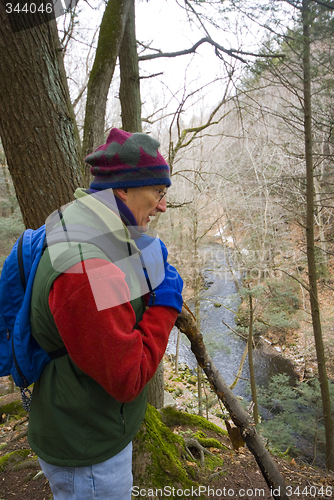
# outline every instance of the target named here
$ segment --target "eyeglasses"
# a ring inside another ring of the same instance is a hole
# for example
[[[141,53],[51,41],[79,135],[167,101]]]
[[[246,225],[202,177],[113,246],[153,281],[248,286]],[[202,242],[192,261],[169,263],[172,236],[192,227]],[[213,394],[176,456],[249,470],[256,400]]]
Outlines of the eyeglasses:
[[[167,193],[167,190],[163,191],[165,190],[157,190],[156,193],[158,194],[159,202],[162,200]]]

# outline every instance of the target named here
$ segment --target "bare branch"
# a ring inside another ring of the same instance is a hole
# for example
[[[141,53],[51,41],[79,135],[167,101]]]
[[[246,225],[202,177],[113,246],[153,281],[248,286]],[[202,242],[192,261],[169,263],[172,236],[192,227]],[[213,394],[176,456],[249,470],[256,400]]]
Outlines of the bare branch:
[[[324,7],[329,9],[330,10],[334,10],[334,6],[329,4],[326,2],[324,2],[319,0],[315,0],[313,1],[319,5],[324,6]]]
[[[145,76],[140,76],[139,78],[140,80],[145,79],[153,78],[154,77],[163,75],[163,72],[159,72],[159,73],[152,74]]]
[[[157,58],[167,57],[168,58],[195,53],[198,47],[204,43],[208,43],[215,47],[216,51],[221,51],[228,55],[237,59],[246,64],[248,62],[243,58],[239,55],[255,57],[274,58],[283,58],[286,56],[283,54],[258,54],[250,52],[246,52],[235,49],[227,49],[222,46],[209,37],[205,37],[200,40],[194,44],[191,48],[178,51],[174,52],[164,52],[158,51],[157,53],[144,55],[138,57],[139,61],[147,60],[151,60]],[[157,50],[156,48],[151,50]]]
[[[167,208],[172,208],[172,209],[176,208],[180,208],[186,205],[188,205],[194,202],[192,201],[187,201],[189,202],[175,203],[171,202],[167,202]]]

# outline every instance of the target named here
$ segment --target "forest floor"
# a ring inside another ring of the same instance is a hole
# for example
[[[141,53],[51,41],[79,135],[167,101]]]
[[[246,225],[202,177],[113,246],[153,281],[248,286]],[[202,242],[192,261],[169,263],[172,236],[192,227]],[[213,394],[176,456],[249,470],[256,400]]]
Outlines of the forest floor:
[[[22,414],[10,419],[3,413],[0,428],[0,500],[51,500],[52,496],[47,480],[41,473],[37,458],[31,451],[27,441],[26,432],[28,423],[26,414]],[[274,498],[264,479],[252,454],[247,448],[243,447],[237,452],[233,450],[228,436],[218,436],[225,449],[210,448],[211,452],[220,456],[223,460],[223,466],[218,468],[201,486],[204,497],[209,500],[214,499],[260,498],[268,500]],[[314,498],[320,499],[333,498],[334,494],[334,473],[329,473],[322,469],[316,468],[295,459],[290,459],[279,457],[273,457],[276,464],[288,487],[288,497],[294,500],[300,499],[307,500]],[[177,409],[193,413],[197,412],[195,401],[196,388],[191,377],[184,366],[180,366],[179,376],[175,375],[173,363],[170,358],[166,356],[165,363],[165,383],[166,389],[174,398],[170,401]],[[224,420],[216,415],[221,406],[215,404],[208,411],[208,419],[220,427],[225,428]],[[176,426],[171,430],[178,434],[182,435],[197,429],[191,429],[187,426]],[[168,491],[166,495],[158,498],[178,498],[178,494],[172,495]],[[198,498],[199,491],[194,490],[188,499]],[[11,459],[5,464],[2,462],[4,455],[8,456],[12,452]],[[6,395],[7,403],[18,395]],[[141,495],[132,498],[145,498]],[[8,444],[3,447],[4,442]]]

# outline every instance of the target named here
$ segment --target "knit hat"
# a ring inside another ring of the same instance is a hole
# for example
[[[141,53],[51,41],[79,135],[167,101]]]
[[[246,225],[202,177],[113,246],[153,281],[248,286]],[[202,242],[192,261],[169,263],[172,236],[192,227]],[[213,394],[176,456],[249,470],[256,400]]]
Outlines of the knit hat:
[[[100,146],[91,154],[85,158],[85,162],[91,165],[91,172],[94,178],[89,188],[100,190],[111,188],[116,188],[137,187],[155,185],[166,185],[168,188],[171,184],[169,167],[163,157],[158,151],[160,145],[159,141],[143,133],[131,133],[114,128],[110,132],[105,145]]]

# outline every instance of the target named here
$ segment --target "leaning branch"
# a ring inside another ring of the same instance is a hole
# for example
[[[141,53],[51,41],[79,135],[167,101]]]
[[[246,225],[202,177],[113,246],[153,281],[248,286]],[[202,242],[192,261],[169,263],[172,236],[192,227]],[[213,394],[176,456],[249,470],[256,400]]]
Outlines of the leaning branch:
[[[242,407],[233,393],[230,389],[214,364],[208,353],[204,344],[203,337],[199,331],[193,316],[183,307],[182,311],[179,315],[176,322],[177,328],[187,336],[191,343],[191,349],[196,357],[198,363],[206,374],[211,386],[230,414],[232,420],[240,429],[242,435],[249,449],[254,456],[274,498],[278,500],[287,500],[283,478],[278,471],[275,463],[266,449],[258,434],[250,416]]]

